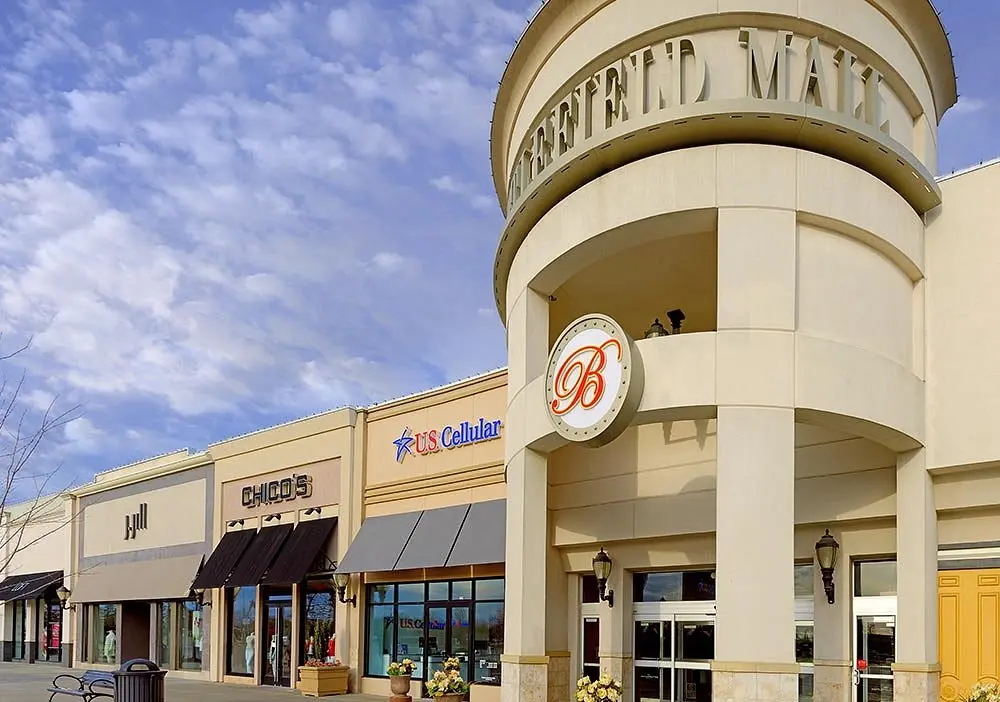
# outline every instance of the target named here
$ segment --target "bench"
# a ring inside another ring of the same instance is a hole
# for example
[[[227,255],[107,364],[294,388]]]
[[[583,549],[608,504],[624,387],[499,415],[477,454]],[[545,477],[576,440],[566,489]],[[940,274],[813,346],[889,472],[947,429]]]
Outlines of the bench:
[[[56,697],[60,695],[82,699],[86,702],[102,698],[114,699],[114,676],[109,672],[93,670],[89,670],[78,676],[67,674],[62,674],[53,679],[52,684],[46,691],[51,693],[49,702],[53,702]],[[67,683],[60,683],[61,679],[66,679]]]

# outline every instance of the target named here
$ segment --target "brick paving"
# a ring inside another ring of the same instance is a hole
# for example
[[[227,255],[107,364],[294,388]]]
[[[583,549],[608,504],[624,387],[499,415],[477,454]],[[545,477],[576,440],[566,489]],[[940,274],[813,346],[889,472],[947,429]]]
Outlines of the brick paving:
[[[317,698],[303,697],[298,691],[281,688],[248,686],[173,679],[167,673],[165,686],[166,702],[292,702],[298,699],[307,702]],[[0,702],[48,702],[50,696],[45,691],[55,676],[63,672],[79,674],[85,669],[69,669],[47,665],[31,665],[8,663],[0,663]],[[386,702],[384,697],[365,695],[344,695],[324,699],[335,700],[339,702]],[[53,702],[60,700],[71,702],[76,699],[66,696],[57,696]]]

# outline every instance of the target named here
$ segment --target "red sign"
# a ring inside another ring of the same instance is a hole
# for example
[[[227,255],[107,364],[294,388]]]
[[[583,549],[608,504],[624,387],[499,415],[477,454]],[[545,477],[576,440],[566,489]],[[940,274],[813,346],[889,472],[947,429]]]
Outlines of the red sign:
[[[859,671],[864,671],[867,669],[868,665],[867,666],[867,661],[863,659],[859,659],[857,662],[857,667]]]
[[[617,339],[611,338],[599,345],[584,345],[572,352],[557,369],[553,381],[553,390],[554,398],[551,404],[553,415],[562,416],[578,407],[588,410],[596,406],[603,398],[606,387],[604,372],[608,361],[608,351],[613,350],[615,360],[622,361],[622,345]]]

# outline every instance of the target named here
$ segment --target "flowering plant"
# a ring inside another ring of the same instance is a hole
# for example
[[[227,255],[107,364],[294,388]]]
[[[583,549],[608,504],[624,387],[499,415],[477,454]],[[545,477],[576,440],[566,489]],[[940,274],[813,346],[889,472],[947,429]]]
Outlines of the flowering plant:
[[[579,679],[577,683],[577,689],[575,697],[578,702],[616,702],[621,699],[622,691],[621,683],[613,678],[608,673],[604,673],[593,683],[587,675]]]
[[[415,664],[410,658],[405,658],[400,662],[393,662],[388,666],[387,673],[390,676],[404,676],[411,675],[415,668]]]
[[[321,659],[311,658],[304,663],[305,667],[318,668],[326,668],[337,667],[341,665],[338,659],[331,662],[327,662]]]
[[[459,675],[460,661],[453,657],[445,660],[442,664],[442,670],[436,671],[426,683],[426,690],[431,697],[436,698],[446,694],[467,694],[470,685]]]
[[[978,682],[972,689],[968,695],[962,698],[963,702],[1000,702],[1000,686],[995,682]]]

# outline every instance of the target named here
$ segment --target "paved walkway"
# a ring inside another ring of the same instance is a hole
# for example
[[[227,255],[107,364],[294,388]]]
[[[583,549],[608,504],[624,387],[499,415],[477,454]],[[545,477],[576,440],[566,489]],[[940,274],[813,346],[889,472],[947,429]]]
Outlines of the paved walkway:
[[[305,702],[317,699],[302,696],[298,691],[271,687],[256,687],[173,679],[167,673],[165,686],[166,702],[293,702],[298,699]],[[49,694],[45,692],[54,677],[62,672],[79,673],[83,670],[73,670],[47,665],[31,665],[8,663],[0,663],[0,702],[48,702]],[[341,702],[386,702],[385,698],[367,695],[344,695],[325,699]],[[56,699],[71,702],[74,698],[59,695]]]

